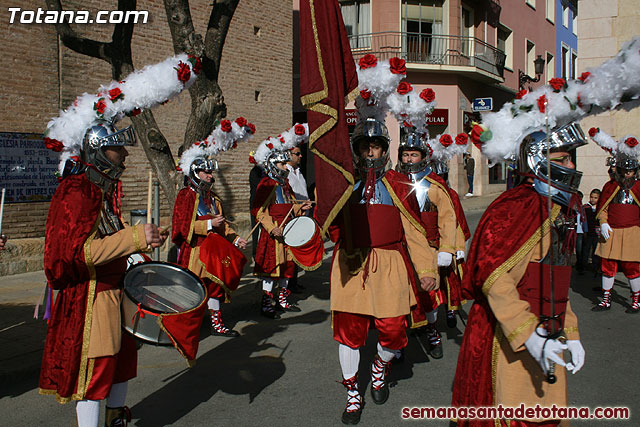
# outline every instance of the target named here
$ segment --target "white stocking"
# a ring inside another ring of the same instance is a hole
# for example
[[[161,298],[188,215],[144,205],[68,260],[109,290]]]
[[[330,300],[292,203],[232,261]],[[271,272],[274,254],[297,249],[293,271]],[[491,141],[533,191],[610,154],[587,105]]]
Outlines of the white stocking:
[[[100,410],[100,401],[96,400],[79,400],[76,405],[77,422],[79,427],[97,427],[99,418]]]
[[[382,345],[378,342],[377,346],[378,354],[381,360],[385,362],[389,362],[390,361],[394,358],[395,354],[395,350],[389,349],[385,347],[381,346]]]
[[[263,282],[262,287],[263,291],[268,292],[272,292],[274,281],[271,279],[264,279]]]
[[[219,311],[220,309],[220,302],[218,299],[214,298],[209,298],[208,303],[208,307],[210,310]]]
[[[632,292],[636,292],[640,291],[640,277],[632,279],[629,279],[629,281],[630,287]]]
[[[606,291],[610,291],[613,287],[614,283],[614,277],[610,277],[602,275],[602,289]]]
[[[360,358],[360,353],[359,349],[354,349],[347,346],[343,344],[339,344],[339,357],[342,373],[344,379],[349,379],[353,377],[357,374]]]
[[[127,381],[118,383],[112,385],[109,395],[108,394],[106,405],[110,408],[116,408],[123,407],[125,403],[128,385]]]

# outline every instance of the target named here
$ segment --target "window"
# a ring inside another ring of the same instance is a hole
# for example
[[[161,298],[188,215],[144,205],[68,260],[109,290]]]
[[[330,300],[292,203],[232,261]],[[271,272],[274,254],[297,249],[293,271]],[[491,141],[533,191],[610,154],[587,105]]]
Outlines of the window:
[[[567,45],[562,44],[561,51],[562,58],[561,56],[562,63],[561,76],[561,77],[565,79],[567,79],[569,70],[569,59],[570,61],[569,53],[569,49]]]
[[[371,31],[370,8],[370,0],[354,0],[352,1],[340,1],[342,15],[346,30],[350,40],[350,45],[352,49],[363,48],[369,48],[371,45]]]
[[[573,10],[572,29],[572,33],[577,36],[578,34],[578,21],[577,17],[576,12],[577,11]]]
[[[572,50],[571,55],[571,74],[570,78],[575,79],[577,75],[577,54],[576,52]]]
[[[526,42],[526,63],[525,72],[528,76],[533,77],[535,76],[535,66],[534,62],[535,58],[535,44],[527,39]]]
[[[553,78],[555,77],[555,65],[554,56],[548,52],[547,51],[546,58],[546,79],[544,80],[548,81]]]
[[[530,6],[535,9],[536,5],[536,0],[526,0],[526,3]]]
[[[506,163],[499,163],[489,168],[489,184],[498,184],[506,182],[507,171],[507,167]]]
[[[445,59],[446,43],[445,32],[443,28],[443,0],[403,0],[401,7],[402,20],[403,46],[403,52],[406,52],[406,61],[415,62],[442,63]]]
[[[505,67],[512,70],[513,68],[513,42],[512,31],[508,28],[501,24],[499,24],[497,28],[497,48],[503,51],[506,55],[505,63]]]
[[[569,10],[568,6],[564,5],[562,7],[562,25],[567,28],[569,28]]]
[[[473,11],[463,6],[461,12],[461,34],[462,40],[461,53],[466,56],[473,56],[472,47],[473,46],[471,40],[474,36]]]
[[[553,23],[555,20],[555,1],[557,0],[546,0],[546,8],[545,6],[546,19]]]

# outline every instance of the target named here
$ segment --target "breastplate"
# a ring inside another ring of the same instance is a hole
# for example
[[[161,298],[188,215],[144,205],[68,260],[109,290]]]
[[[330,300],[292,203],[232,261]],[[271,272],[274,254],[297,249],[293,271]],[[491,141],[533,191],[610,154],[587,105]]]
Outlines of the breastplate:
[[[553,223],[551,229],[551,244],[547,253],[540,263],[542,263],[559,266],[566,266],[570,265],[570,254],[564,253],[562,249],[566,238],[575,231],[576,226],[575,222],[575,218],[570,218],[561,212]]]
[[[413,184],[414,190],[421,212],[426,212],[431,211],[433,207],[431,202],[428,196],[428,192],[432,183],[426,179],[427,174],[425,171],[421,171],[421,172],[409,174],[409,177]]]
[[[104,199],[102,208],[101,213],[100,223],[98,227],[98,232],[100,236],[104,237],[115,233],[123,228],[123,226],[119,216],[113,212],[108,201]]]
[[[290,197],[286,197],[288,196],[284,193],[282,186],[278,184],[276,187],[275,194],[275,198],[274,203],[277,204],[291,203]]]
[[[199,202],[197,212],[197,216],[216,215],[218,214],[217,210],[215,206],[215,202],[212,198],[211,203],[211,208],[209,208],[205,202],[205,200],[202,196],[199,198]]]
[[[612,203],[623,204],[633,204],[634,200],[631,194],[630,190],[620,189],[613,198]]]

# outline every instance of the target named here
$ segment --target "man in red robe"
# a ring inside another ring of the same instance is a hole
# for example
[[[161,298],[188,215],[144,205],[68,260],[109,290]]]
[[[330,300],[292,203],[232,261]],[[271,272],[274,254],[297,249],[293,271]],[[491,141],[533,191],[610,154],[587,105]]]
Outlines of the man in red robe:
[[[247,241],[238,235],[225,219],[221,201],[212,190],[215,161],[202,152],[187,166],[181,167],[186,176],[187,185],[179,191],[175,202],[172,223],[172,240],[179,248],[178,264],[190,270],[200,277],[208,290],[208,307],[211,319],[211,335],[234,337],[240,336],[238,332],[225,326],[222,319],[220,303],[225,301],[232,290],[218,278],[211,275],[201,261],[201,252],[202,244],[210,233],[217,233],[236,246],[242,249],[246,248]]]
[[[110,427],[127,425],[128,410],[124,405],[128,380],[136,376],[137,355],[136,344],[132,336],[122,333],[121,321],[122,279],[127,267],[127,257],[133,253],[161,246],[166,238],[166,232],[160,233],[156,225],[147,224],[130,227],[123,224],[120,215],[120,176],[124,170],[124,162],[128,153],[124,145],[132,145],[136,142],[130,127],[119,131],[106,122],[91,127],[86,133],[80,158],[71,158],[66,163],[61,181],[52,199],[46,226],[44,265],[49,286],[58,292],[49,321],[38,390],[42,394],[54,394],[60,403],[78,399],[76,408],[78,425],[82,427],[97,427],[100,401],[107,398],[106,425]]]
[[[583,366],[585,353],[579,340],[576,315],[572,312],[568,299],[571,269],[569,262],[572,248],[562,243],[572,240],[571,234],[575,229],[575,215],[569,207],[572,194],[577,192],[581,173],[576,171],[568,151],[585,143],[581,130],[574,125],[568,125],[555,131],[551,153],[547,153],[544,133],[536,132],[521,144],[520,172],[529,176],[519,186],[505,192],[488,207],[480,221],[469,251],[464,286],[465,297],[475,300],[468,317],[454,380],[452,407],[517,407],[523,404],[528,407],[568,406],[566,370],[575,373]],[[542,419],[524,415],[517,419],[458,419],[458,426],[557,426],[560,420]],[[561,356],[564,350],[571,351],[571,361],[565,363]],[[551,170],[547,176],[547,154],[551,159]],[[548,198],[552,198],[552,209],[548,208]],[[553,186],[547,183],[550,175]]]
[[[603,300],[593,307],[591,311],[602,311],[609,310],[611,306],[611,293],[618,268],[622,270],[629,281],[631,292],[631,305],[628,310],[629,313],[640,313],[640,251],[636,245],[640,238],[640,182],[637,177],[638,169],[638,158],[622,152],[630,139],[634,141],[626,150],[633,150],[637,143],[634,137],[629,137],[618,144],[619,148],[615,163],[616,165],[615,179],[606,183],[599,198],[596,210],[596,217],[600,222],[601,239],[596,250],[595,254],[601,257]]]
[[[347,404],[341,418],[344,424],[358,424],[362,409],[362,397],[359,391],[357,375],[360,358],[360,350],[365,344],[370,326],[374,326],[379,332],[376,356],[371,366],[371,395],[374,403],[383,405],[389,397],[389,389],[386,376],[395,353],[407,345],[406,318],[415,302],[414,286],[420,286],[426,291],[437,289],[437,272],[435,252],[429,246],[418,214],[419,210],[415,196],[411,191],[411,184],[403,174],[387,169],[389,142],[388,132],[384,124],[374,119],[366,119],[357,124],[352,139],[353,152],[358,156],[357,166],[360,175],[349,200],[339,214],[331,231],[332,239],[336,241],[331,272],[331,304],[334,338],[339,344],[339,357],[343,378],[343,384],[347,389]]]

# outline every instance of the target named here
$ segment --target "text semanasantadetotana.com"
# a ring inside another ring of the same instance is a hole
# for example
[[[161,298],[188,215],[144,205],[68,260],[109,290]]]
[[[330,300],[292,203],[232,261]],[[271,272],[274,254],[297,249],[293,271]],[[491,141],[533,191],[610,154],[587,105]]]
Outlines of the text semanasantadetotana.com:
[[[630,411],[628,407],[597,407],[593,409],[586,407],[559,407],[555,405],[548,407],[538,405],[530,407],[523,404],[517,407],[505,407],[501,405],[493,407],[403,407],[400,415],[404,419],[551,419],[555,420],[568,419],[629,419]]]

